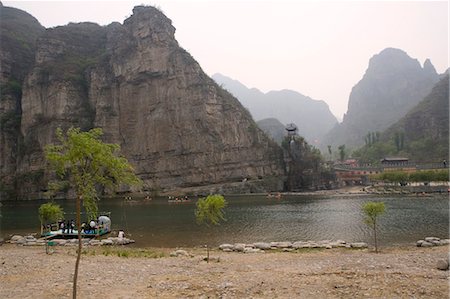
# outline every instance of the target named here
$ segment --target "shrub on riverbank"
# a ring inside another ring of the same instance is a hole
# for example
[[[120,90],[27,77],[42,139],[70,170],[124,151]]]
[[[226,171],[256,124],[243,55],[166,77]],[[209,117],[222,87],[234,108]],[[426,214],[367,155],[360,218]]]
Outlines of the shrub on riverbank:
[[[373,179],[383,181],[387,183],[393,183],[402,185],[407,183],[416,182],[422,182],[426,183],[431,182],[449,182],[449,173],[447,169],[443,170],[428,170],[418,171],[410,173],[403,171],[392,171],[384,172],[378,175],[373,176]]]

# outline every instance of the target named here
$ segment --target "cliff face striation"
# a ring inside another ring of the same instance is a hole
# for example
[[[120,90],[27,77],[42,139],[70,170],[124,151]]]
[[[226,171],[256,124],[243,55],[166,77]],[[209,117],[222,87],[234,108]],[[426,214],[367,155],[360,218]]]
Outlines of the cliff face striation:
[[[34,17],[23,11],[16,9],[3,6],[0,1],[0,180],[0,199],[3,198],[1,193],[13,191],[17,187],[15,178],[16,174],[17,163],[20,159],[23,141],[20,131],[22,109],[21,104],[23,81],[25,77],[34,64],[34,57],[36,49],[36,40],[43,34],[45,30]]]
[[[122,24],[113,23],[105,27],[90,23],[71,24],[46,30],[37,43],[34,66],[24,79],[21,101],[21,131],[24,147],[15,172],[6,175],[17,177],[33,177],[38,184],[22,182],[21,197],[27,194],[36,193],[45,181],[43,148],[47,144],[55,141],[55,131],[57,127],[67,128],[74,125],[83,129],[103,127],[105,141],[121,144],[123,153],[135,167],[137,174],[144,180],[144,190],[167,191],[190,187],[218,184],[222,186],[247,179],[257,179],[284,176],[281,149],[258,128],[249,114],[234,97],[222,89],[204,73],[198,63],[184,50],[180,47],[174,37],[175,29],[168,18],[155,8],[139,6],[134,8],[133,15]],[[266,188],[277,188],[282,185],[276,183]]]
[[[387,48],[371,58],[367,70],[363,77],[353,88],[349,97],[348,110],[341,124],[336,125],[326,136],[323,146],[330,145],[336,147],[342,144],[349,146],[358,146],[364,144],[364,136],[369,132],[383,131],[404,116],[430,92],[435,83],[440,79],[429,59],[421,67],[419,61],[410,57],[402,50],[391,48]]]

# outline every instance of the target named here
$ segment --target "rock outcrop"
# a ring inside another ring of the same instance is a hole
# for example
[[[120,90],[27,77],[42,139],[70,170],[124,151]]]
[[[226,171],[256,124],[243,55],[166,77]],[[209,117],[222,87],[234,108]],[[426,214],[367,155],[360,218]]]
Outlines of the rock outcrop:
[[[37,39],[44,33],[45,28],[33,17],[24,11],[17,9],[3,6],[0,1],[0,18],[1,22],[0,31],[0,180],[0,199],[3,198],[2,194],[9,194],[13,193],[16,183],[13,178],[16,171],[17,162],[20,158],[22,147],[22,137],[20,133],[22,84],[25,77],[33,65]]]
[[[263,119],[257,122],[258,127],[263,130],[266,134],[279,144],[281,144],[283,139],[287,134],[285,127],[278,119],[274,118],[266,118],[268,119]]]
[[[334,148],[344,143],[349,147],[364,145],[364,136],[369,132],[383,131],[401,118],[430,92],[435,83],[439,80],[439,76],[429,60],[425,61],[424,66],[420,65],[419,61],[408,56],[403,50],[388,48],[371,58],[367,70],[363,77],[353,88],[350,95],[347,112],[344,117],[343,122],[335,126],[327,135],[321,147],[325,147],[332,144]]]
[[[16,177],[33,177],[29,184],[22,182],[19,195],[32,194],[39,196],[38,189],[45,186],[46,174],[42,170],[45,164],[43,149],[46,145],[55,141],[55,128],[75,126],[85,129],[96,127],[103,128],[105,141],[121,144],[122,152],[135,167],[137,174],[144,180],[144,190],[167,191],[188,187],[239,182],[246,178],[246,182],[271,177],[283,177],[282,150],[258,128],[250,115],[233,96],[221,88],[203,72],[198,63],[184,50],[180,47],[174,37],[175,29],[170,21],[158,8],[139,6],[133,9],[133,15],[120,24],[114,23],[104,27],[90,23],[71,24],[46,30],[37,45],[35,64],[24,80],[21,102],[21,131],[24,147],[22,156],[17,162]],[[267,189],[281,188],[282,184],[275,183]]]

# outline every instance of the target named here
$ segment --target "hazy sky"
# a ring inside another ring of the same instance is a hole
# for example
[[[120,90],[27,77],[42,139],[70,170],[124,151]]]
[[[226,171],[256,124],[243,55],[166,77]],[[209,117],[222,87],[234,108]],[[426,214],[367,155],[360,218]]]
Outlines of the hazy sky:
[[[265,92],[270,90],[291,89],[313,98],[327,102],[332,112],[339,118],[345,113],[351,88],[362,78],[371,57],[387,47],[400,48],[422,63],[429,57],[439,73],[443,73],[448,67],[448,40],[449,10],[447,1],[298,1],[215,0],[203,1],[182,0],[124,1],[59,1],[3,1],[4,5],[23,9],[33,15],[47,28],[72,22],[90,21],[105,25],[113,21],[121,22],[131,14],[133,6],[142,4],[158,6],[171,19],[176,29],[176,40],[197,60],[208,75],[218,72],[238,80],[249,87],[255,87]]]

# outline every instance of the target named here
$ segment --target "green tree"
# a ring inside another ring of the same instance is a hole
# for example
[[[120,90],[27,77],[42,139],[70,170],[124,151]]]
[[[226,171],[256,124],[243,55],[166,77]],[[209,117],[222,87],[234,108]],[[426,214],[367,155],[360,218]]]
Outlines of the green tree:
[[[63,209],[58,205],[51,202],[47,202],[49,203],[42,204],[39,208],[38,213],[39,211],[39,218],[41,225],[41,236],[43,232],[43,227],[47,225],[55,222],[59,220],[59,219],[63,219],[64,215]],[[45,246],[47,255],[49,253],[48,242],[45,242],[46,246]]]
[[[365,216],[366,216],[364,220],[367,225],[373,229],[375,247],[375,251],[378,252],[377,235],[377,218],[385,212],[385,207],[384,202],[368,202],[363,205],[363,209]]]
[[[76,298],[77,290],[77,279],[82,246],[81,235],[81,201],[89,215],[96,215],[97,211],[97,187],[102,186],[106,188],[114,189],[121,184],[134,185],[139,184],[140,180],[135,175],[132,167],[125,158],[119,155],[120,145],[105,143],[101,141],[102,130],[97,128],[86,132],[82,132],[77,128],[69,128],[65,134],[59,128],[56,133],[60,144],[56,145],[51,144],[46,147],[46,157],[49,163],[50,168],[54,170],[61,181],[68,182],[69,186],[76,192],[76,218],[78,234],[78,249],[73,280],[73,298]],[[53,186],[60,186],[65,184],[53,184]]]
[[[330,157],[329,160],[332,160],[332,146],[331,145],[327,145],[329,156]]]
[[[207,226],[214,225],[219,225],[221,221],[225,221],[224,213],[224,209],[227,205],[227,203],[223,196],[218,194],[210,195],[205,198],[201,198],[197,201],[196,206],[195,214],[196,220],[199,225],[203,224]],[[207,254],[207,261],[209,264],[209,248],[206,244]]]
[[[64,213],[62,208],[58,205],[51,202],[47,202],[49,203],[42,204],[39,208],[39,218],[41,225],[41,232],[44,225],[48,224],[53,223],[64,217]]]
[[[344,145],[340,145],[338,148],[339,151],[340,161],[344,161],[346,154],[346,148],[345,143]]]

